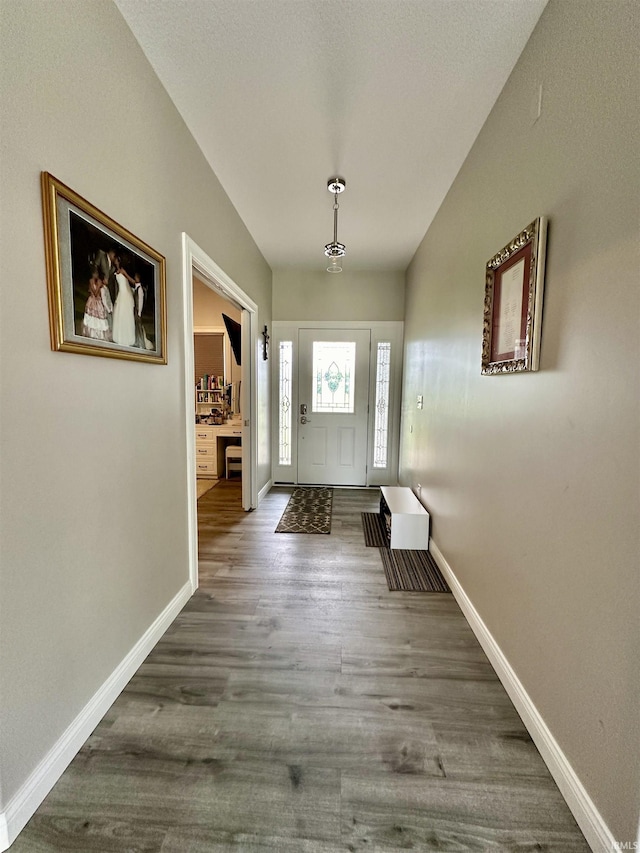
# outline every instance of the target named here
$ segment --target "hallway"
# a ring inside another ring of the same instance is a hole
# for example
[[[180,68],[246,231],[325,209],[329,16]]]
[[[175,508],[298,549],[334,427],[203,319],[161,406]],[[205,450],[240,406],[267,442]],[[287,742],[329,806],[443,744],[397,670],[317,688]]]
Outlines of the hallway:
[[[202,853],[225,851],[271,851],[279,853],[334,853],[338,851],[533,850],[584,853],[589,849],[512,705],[451,594],[388,593],[377,549],[365,548],[359,513],[376,509],[378,491],[335,489],[332,533],[328,536],[273,534],[291,489],[274,488],[252,514],[241,511],[239,484],[223,481],[199,500],[200,588],[160,641],[11,848],[12,853],[38,853],[42,851]]]

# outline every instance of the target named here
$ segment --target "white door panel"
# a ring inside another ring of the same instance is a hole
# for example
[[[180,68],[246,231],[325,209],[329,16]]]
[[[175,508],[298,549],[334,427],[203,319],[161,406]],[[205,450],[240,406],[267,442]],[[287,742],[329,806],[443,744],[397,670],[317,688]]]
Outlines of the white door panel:
[[[310,447],[311,463],[314,468],[327,466],[327,428],[310,427],[307,431],[309,437],[308,439]]]
[[[298,398],[300,403],[298,417],[298,482],[304,484],[349,485],[362,486],[366,484],[368,420],[370,329],[300,329],[298,335]]]
[[[343,468],[352,468],[356,465],[355,442],[355,430],[352,428],[339,427],[337,432],[338,436],[338,464]]]

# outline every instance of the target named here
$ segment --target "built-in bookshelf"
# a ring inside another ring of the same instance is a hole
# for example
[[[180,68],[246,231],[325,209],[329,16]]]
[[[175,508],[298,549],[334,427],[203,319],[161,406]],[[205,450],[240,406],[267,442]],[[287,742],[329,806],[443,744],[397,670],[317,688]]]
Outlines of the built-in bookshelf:
[[[195,405],[196,423],[203,419],[213,415],[217,420],[220,416],[220,423],[227,415],[229,410],[228,391],[222,376],[205,375],[198,382],[195,389]]]

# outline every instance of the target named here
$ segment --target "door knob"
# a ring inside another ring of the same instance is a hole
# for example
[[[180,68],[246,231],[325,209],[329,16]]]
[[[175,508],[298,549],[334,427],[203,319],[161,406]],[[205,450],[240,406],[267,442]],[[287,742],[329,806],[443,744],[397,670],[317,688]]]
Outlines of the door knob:
[[[300,423],[304,425],[310,422],[308,418],[305,416],[301,416],[300,419]]]

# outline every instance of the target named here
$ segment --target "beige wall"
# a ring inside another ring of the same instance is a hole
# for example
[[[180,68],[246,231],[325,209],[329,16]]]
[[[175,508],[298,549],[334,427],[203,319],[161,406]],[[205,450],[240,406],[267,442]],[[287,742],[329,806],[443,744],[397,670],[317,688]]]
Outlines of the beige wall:
[[[2,95],[1,180],[2,232],[0,307],[1,359],[1,589],[0,687],[2,727],[2,805],[6,805],[53,744],[188,579],[185,406],[181,231],[185,231],[259,305],[258,323],[271,322],[271,273],[114,4],[92,0],[27,1],[2,0],[1,91]],[[49,171],[167,257],[168,366],[159,366],[50,351],[39,178],[41,169]],[[259,367],[259,407],[267,438],[260,443],[259,488],[270,478],[267,371]]]
[[[224,328],[224,322],[222,318],[222,313],[241,323],[241,310],[204,283],[194,276],[193,281],[193,318],[194,328]]]
[[[379,321],[404,319],[404,272],[349,272],[347,268],[340,274],[330,274],[323,269],[318,272],[286,270],[273,270],[273,320],[364,320]]]
[[[636,839],[639,808],[639,597],[638,320],[638,10],[637,4],[551,1],[408,270],[401,476],[404,484],[423,485],[423,499],[433,513],[433,537],[565,753],[617,840]],[[550,218],[541,362],[539,373],[480,377],[485,261],[540,213]],[[544,87],[542,117],[531,126],[531,111],[540,81]],[[425,408],[419,412],[413,404],[417,394],[425,394]]]
[[[223,313],[237,322],[241,323],[242,311],[232,303],[194,276],[193,281],[193,319],[194,329],[203,328],[203,329],[218,328],[225,329],[224,321],[222,317]],[[237,382],[243,379],[242,365],[238,365],[232,352],[228,346],[227,352],[228,362],[228,376],[224,377],[226,382]]]

